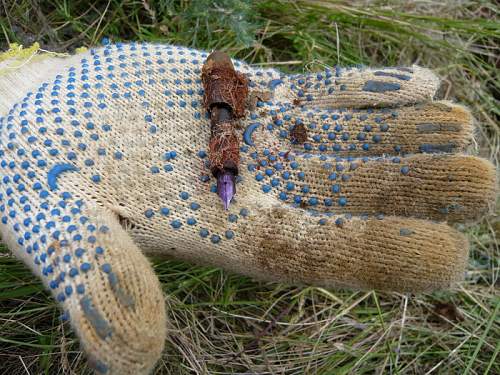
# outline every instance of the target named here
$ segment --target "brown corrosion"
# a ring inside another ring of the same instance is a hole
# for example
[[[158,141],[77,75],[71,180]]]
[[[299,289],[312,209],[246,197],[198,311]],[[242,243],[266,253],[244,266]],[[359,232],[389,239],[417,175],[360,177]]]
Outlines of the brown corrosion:
[[[245,112],[245,105],[248,94],[248,80],[244,75],[236,71],[228,55],[219,51],[213,51],[208,57],[202,69],[202,82],[205,90],[204,99],[204,106],[206,110],[210,112],[214,106],[226,106],[231,110],[233,118],[237,119],[243,117]]]
[[[271,100],[272,96],[271,92],[267,91],[260,91],[254,90],[256,91],[250,91],[249,96],[248,94],[246,106],[250,111],[254,111],[257,107],[257,103],[258,101],[262,101],[266,102]]]
[[[295,143],[302,143],[306,142],[307,138],[307,130],[303,124],[297,124],[291,129],[290,134],[291,141]]]
[[[217,177],[222,173],[229,171],[234,175],[238,175],[239,155],[239,140],[236,134],[237,120],[244,116],[248,93],[248,81],[243,74],[236,71],[228,55],[218,50],[209,55],[202,69],[202,81],[204,88],[204,107],[209,112],[211,121],[211,134],[209,144],[209,157],[212,174]]]
[[[224,122],[218,124],[210,140],[209,147],[209,153],[210,167],[213,174],[216,175],[224,169],[233,171],[233,173],[237,174],[239,161],[239,143],[234,131],[234,125],[230,122]]]

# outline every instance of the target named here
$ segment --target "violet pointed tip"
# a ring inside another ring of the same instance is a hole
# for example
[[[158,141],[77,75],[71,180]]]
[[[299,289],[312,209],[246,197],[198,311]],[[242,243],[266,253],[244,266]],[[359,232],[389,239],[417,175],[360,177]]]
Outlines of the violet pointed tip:
[[[217,192],[223,203],[225,210],[228,210],[230,204],[236,192],[235,183],[235,177],[233,173],[226,171],[218,176],[217,181]]]

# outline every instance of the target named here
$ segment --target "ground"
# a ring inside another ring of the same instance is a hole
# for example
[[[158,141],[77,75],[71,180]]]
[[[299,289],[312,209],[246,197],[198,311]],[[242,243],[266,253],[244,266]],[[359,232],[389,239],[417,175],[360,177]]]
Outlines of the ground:
[[[154,260],[154,266],[167,295],[171,325],[167,348],[157,370],[158,374],[213,373],[306,374],[499,374],[500,329],[498,318],[500,299],[498,294],[500,221],[493,215],[466,229],[472,248],[466,281],[452,290],[420,295],[410,295],[334,290],[257,282],[216,269],[193,266],[175,261]],[[37,41],[47,50],[69,52],[78,47],[100,44],[102,39],[162,41],[206,49],[223,48],[232,55],[262,66],[276,66],[292,72],[313,71],[335,65],[403,65],[415,63],[432,68],[443,78],[442,95],[447,99],[459,101],[469,106],[478,121],[478,142],[476,152],[498,164],[500,142],[499,111],[500,83],[495,75],[500,64],[498,42],[500,36],[499,7],[495,1],[292,1],[161,1],[111,0],[107,1],[65,0],[2,1],[0,12],[0,47],[4,50],[13,42],[28,46]],[[59,322],[59,309],[40,284],[21,263],[10,256],[8,249],[0,248],[0,373],[17,374],[87,373],[85,360],[69,327]]]

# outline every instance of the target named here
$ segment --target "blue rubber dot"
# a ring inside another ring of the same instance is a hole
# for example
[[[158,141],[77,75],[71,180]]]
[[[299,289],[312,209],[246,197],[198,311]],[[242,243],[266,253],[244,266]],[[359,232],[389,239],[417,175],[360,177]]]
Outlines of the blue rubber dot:
[[[262,191],[265,193],[267,193],[271,191],[272,187],[269,185],[266,184],[262,186]]]
[[[204,228],[200,229],[199,233],[202,238],[206,238],[209,234],[208,230]]]
[[[180,196],[181,199],[186,200],[189,198],[189,194],[188,193],[183,191],[184,192],[181,192],[179,196]]]
[[[111,271],[111,265],[108,263],[106,263],[101,266],[102,271],[109,274]]]
[[[309,198],[309,202],[308,200],[309,205],[317,205],[318,201],[316,197],[313,197]]]
[[[213,235],[212,235],[210,239],[212,243],[216,244],[220,242],[221,239],[219,235],[215,234]]]
[[[80,265],[80,270],[83,272],[87,272],[91,269],[91,265],[89,263],[85,262]]]
[[[65,287],[65,290],[66,296],[70,297],[73,292],[73,289],[71,285],[69,285]]]
[[[182,223],[178,220],[174,220],[171,222],[171,226],[175,229],[177,229],[181,227],[182,225]]]
[[[225,237],[228,239],[232,239],[234,236],[234,232],[230,230],[227,230],[225,233]]]
[[[79,294],[84,294],[85,292],[85,288],[83,284],[80,284],[76,286],[76,292]]]
[[[409,167],[407,166],[403,166],[401,169],[401,173],[404,175],[408,175],[410,171]]]
[[[170,211],[169,208],[164,207],[160,209],[160,213],[164,216],[167,216],[168,215]]]
[[[186,222],[187,222],[188,225],[195,225],[197,221],[196,220],[196,219],[191,217],[189,218],[188,218]]]
[[[338,200],[338,204],[341,206],[345,206],[347,203],[347,198],[343,197],[340,197]]]
[[[146,217],[149,218],[153,217],[154,213],[155,212],[151,209],[147,209],[144,214],[145,214]]]

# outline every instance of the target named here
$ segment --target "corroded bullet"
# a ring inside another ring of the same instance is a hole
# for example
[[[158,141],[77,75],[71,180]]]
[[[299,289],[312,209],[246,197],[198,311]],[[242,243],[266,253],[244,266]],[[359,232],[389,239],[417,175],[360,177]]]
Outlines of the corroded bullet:
[[[239,160],[239,140],[236,134],[235,127],[236,121],[244,116],[246,99],[248,94],[248,81],[243,75],[235,70],[230,58],[226,53],[215,51],[208,56],[203,66],[202,73],[202,80],[204,88],[204,107],[209,112],[211,121],[211,133],[209,145],[209,156],[211,172],[217,180],[217,192],[223,203],[225,209],[227,210],[231,201],[236,193],[235,178],[238,174]]]

